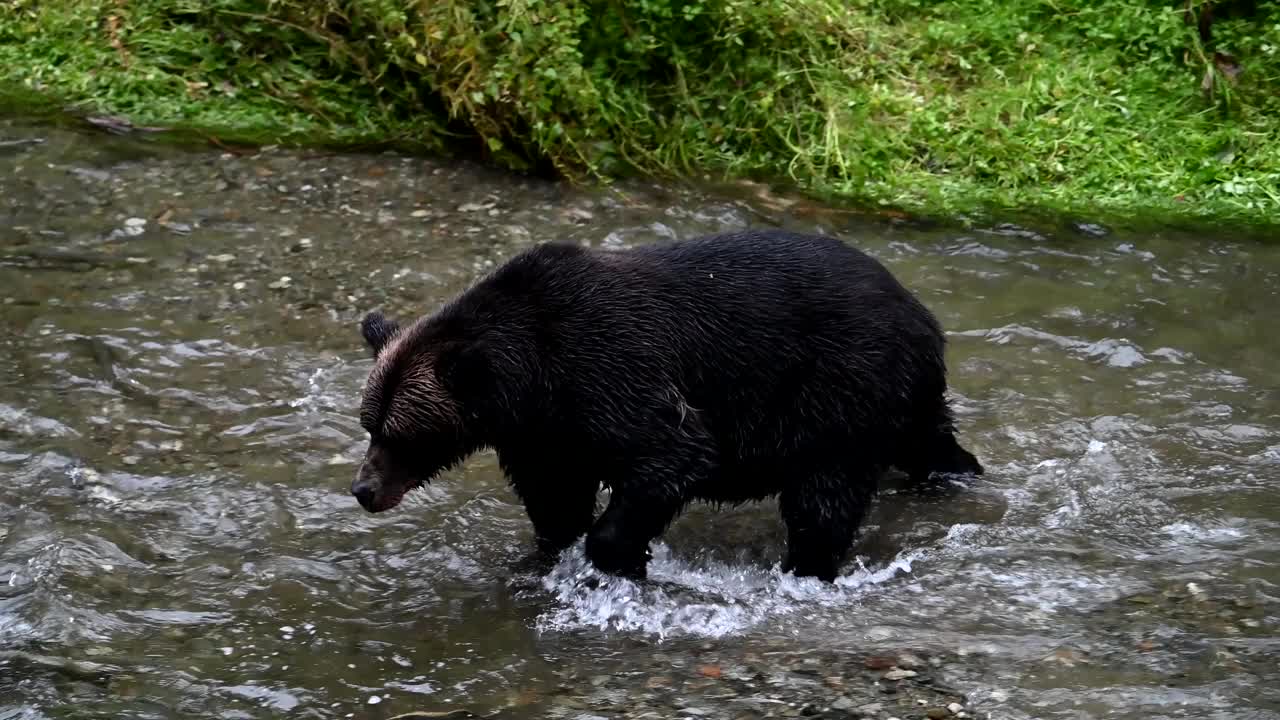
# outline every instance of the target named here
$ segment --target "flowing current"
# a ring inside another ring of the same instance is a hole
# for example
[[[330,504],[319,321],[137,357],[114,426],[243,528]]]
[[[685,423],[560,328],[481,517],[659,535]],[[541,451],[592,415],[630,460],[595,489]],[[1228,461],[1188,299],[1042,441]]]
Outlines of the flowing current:
[[[452,163],[385,155],[195,151],[0,121],[0,718],[388,718],[405,712],[462,710],[502,718],[1224,718],[1280,719],[1280,359],[1280,247],[1218,236],[1106,234],[1094,227],[939,229],[881,222],[739,190],[728,195],[640,184],[593,192]],[[948,358],[961,439],[988,468],[980,480],[941,496],[883,493],[837,585],[780,574],[784,533],[773,502],[725,510],[693,505],[656,546],[647,583],[597,576],[576,546],[550,571],[530,562],[531,528],[489,454],[479,454],[387,514],[367,515],[346,492],[365,443],[355,412],[369,361],[356,324],[373,307],[403,319],[426,313],[519,249],[552,238],[613,247],[769,224],[836,234],[881,259],[935,311],[949,332]]]

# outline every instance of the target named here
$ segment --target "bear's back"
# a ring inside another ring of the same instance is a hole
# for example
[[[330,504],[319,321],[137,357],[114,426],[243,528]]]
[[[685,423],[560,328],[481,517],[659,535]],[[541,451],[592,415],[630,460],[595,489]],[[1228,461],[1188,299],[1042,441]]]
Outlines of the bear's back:
[[[932,314],[875,258],[834,238],[772,230],[731,233],[637,247],[622,251],[596,251],[590,254],[602,264],[601,276],[614,275],[612,288],[631,302],[625,312],[658,313],[672,322],[651,321],[660,326],[679,323],[671,329],[687,328],[698,332],[675,332],[687,351],[712,343],[723,351],[734,346],[750,353],[751,347],[795,352],[890,347],[903,336],[927,336],[941,343],[942,335]]]
[[[720,234],[619,250],[593,250],[570,244],[546,243],[519,254],[470,292],[477,299],[502,297],[505,303],[519,305],[544,335],[543,347],[554,351],[556,363],[570,363],[576,355],[629,358],[634,363],[651,360],[656,365],[707,371],[713,362],[721,374],[760,373],[759,362],[781,368],[822,357],[861,355],[867,369],[898,357],[894,350],[941,346],[944,338],[933,316],[879,261],[837,239],[772,230]]]
[[[577,414],[594,402],[616,408],[680,397],[725,445],[744,449],[769,446],[788,424],[817,422],[870,427],[879,419],[902,415],[917,387],[923,395],[934,395],[943,384],[942,335],[933,317],[877,260],[835,239],[772,230],[719,235],[621,250],[593,250],[567,245],[543,245],[521,261],[528,299],[544,331],[540,367],[548,373],[547,381]]]

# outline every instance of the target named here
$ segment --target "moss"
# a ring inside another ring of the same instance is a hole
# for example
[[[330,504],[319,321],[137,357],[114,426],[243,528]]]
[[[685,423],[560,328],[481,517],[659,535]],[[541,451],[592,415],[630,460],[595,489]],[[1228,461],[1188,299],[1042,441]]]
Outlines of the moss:
[[[473,149],[510,168],[547,166],[576,179],[637,172],[674,177],[754,178],[786,184],[825,200],[943,215],[1024,210],[1269,224],[1280,214],[1280,5],[1218,2],[1211,38],[1188,21],[1204,2],[1139,0],[639,0],[438,0],[0,0],[0,80],[135,121],[246,140],[350,146],[365,143],[407,145],[435,152]]]

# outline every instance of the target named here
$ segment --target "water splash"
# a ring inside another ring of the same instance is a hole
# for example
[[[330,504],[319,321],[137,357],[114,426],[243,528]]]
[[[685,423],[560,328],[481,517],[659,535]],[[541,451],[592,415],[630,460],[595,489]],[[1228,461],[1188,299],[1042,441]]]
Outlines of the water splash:
[[[912,563],[924,556],[922,549],[902,553],[882,568],[868,569],[858,559],[857,568],[830,584],[781,572],[778,564],[768,569],[710,561],[701,564],[673,556],[666,544],[656,543],[647,581],[640,583],[599,573],[587,561],[580,542],[564,554],[558,564],[541,581],[542,588],[553,595],[555,608],[539,616],[535,625],[540,632],[561,632],[592,628],[655,635],[661,639],[680,634],[713,638],[739,634],[769,619],[818,606],[826,607],[855,605],[868,589],[891,581],[900,574],[911,574]]]

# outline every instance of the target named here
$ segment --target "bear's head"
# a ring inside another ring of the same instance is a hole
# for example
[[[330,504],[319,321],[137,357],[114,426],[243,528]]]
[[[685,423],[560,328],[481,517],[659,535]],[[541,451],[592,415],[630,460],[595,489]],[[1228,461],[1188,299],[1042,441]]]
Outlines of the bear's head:
[[[461,405],[450,388],[457,364],[470,358],[467,341],[446,335],[426,319],[404,329],[378,312],[371,312],[361,322],[361,331],[376,361],[368,377],[361,402],[360,421],[370,438],[366,454],[350,489],[365,510],[376,513],[396,507],[407,492],[430,481],[436,474],[460,461],[479,446],[473,433],[474,420]]]

